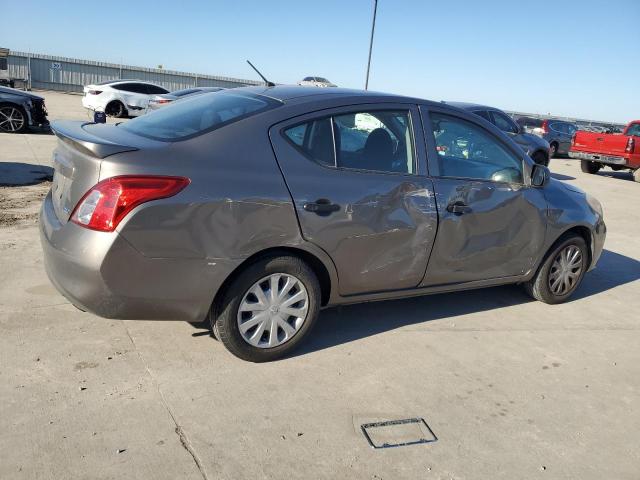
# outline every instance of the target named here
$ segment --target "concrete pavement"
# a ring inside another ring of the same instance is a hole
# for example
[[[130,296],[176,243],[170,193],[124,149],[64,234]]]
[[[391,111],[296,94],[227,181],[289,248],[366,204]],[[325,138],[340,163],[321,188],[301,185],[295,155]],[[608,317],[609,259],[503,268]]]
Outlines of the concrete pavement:
[[[640,326],[640,213],[633,206],[640,188],[627,173],[583,174],[573,160],[555,159],[550,166],[556,177],[579,186],[602,200],[609,233],[602,258],[570,303],[553,307],[532,301],[516,286],[345,307],[323,311],[313,334],[294,356],[274,363],[257,365],[238,361],[210,336],[204,323],[105,320],[74,309],[52,288],[43,270],[34,211],[48,186],[46,181],[27,187],[0,187],[0,211],[14,214],[0,229],[0,479],[100,478],[211,479],[273,478],[444,479],[517,478],[584,479],[637,479],[640,471]],[[438,438],[436,443],[377,450],[370,448],[360,430],[362,423],[423,416]],[[47,167],[55,139],[52,135],[0,135],[0,161]],[[51,118],[67,116],[84,119],[79,96],[45,93]]]

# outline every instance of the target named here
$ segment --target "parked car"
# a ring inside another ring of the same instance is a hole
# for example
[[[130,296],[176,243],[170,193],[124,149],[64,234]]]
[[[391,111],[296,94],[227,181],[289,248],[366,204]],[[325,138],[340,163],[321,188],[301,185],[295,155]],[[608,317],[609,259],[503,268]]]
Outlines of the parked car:
[[[96,111],[103,111],[109,116],[120,118],[127,117],[133,117],[141,115],[145,113],[149,101],[153,96],[170,93],[167,89],[149,82],[134,80],[112,80],[108,81],[84,86],[84,96],[81,102],[85,108]]]
[[[306,77],[297,84],[303,86],[326,87],[335,87],[337,86],[325,78],[321,77]]]
[[[570,147],[571,139],[574,133],[579,129],[577,125],[573,123],[565,121],[549,119],[533,119],[530,117],[517,117],[516,122],[528,132],[539,136],[549,142],[550,146],[550,158],[554,158],[557,155],[567,155]]]
[[[147,107],[147,111],[151,111],[156,110],[173,102],[180,99],[192,97],[192,96],[201,94],[215,92],[224,89],[220,87],[195,87],[174,91],[170,93],[153,96],[149,101]]]
[[[597,133],[582,131],[576,132],[572,139],[569,157],[581,160],[581,168],[584,173],[596,174],[600,169],[606,166],[616,170],[631,170],[635,181],[640,182],[640,120],[636,120],[629,123],[622,134]]]
[[[11,133],[17,133],[26,131],[30,127],[44,127],[49,125],[44,99],[41,97],[32,93],[7,87],[0,87],[0,132]]]
[[[233,354],[250,361],[270,361],[292,351],[310,331],[322,307],[522,282],[533,298],[552,304],[563,302],[576,290],[586,272],[595,266],[602,251],[606,231],[600,202],[575,187],[551,178],[547,167],[534,163],[510,137],[478,116],[441,103],[394,95],[338,89],[278,86],[231,89],[180,101],[168,108],[116,125],[66,121],[54,122],[53,129],[59,139],[53,158],[55,173],[52,189],[43,202],[40,225],[45,268],[54,285],[76,306],[108,318],[209,319],[215,334]]]
[[[548,166],[550,158],[550,146],[547,141],[534,134],[528,133],[509,116],[504,112],[496,108],[471,103],[455,102],[444,102],[450,105],[466,110],[483,118],[497,127],[513,139],[523,150],[528,155],[537,163]]]

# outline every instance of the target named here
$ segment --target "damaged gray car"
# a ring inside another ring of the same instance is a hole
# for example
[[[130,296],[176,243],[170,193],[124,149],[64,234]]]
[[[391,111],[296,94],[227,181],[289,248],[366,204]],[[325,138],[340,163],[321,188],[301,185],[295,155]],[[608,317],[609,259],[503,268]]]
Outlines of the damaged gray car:
[[[118,125],[56,121],[52,127],[59,139],[53,158],[55,178],[41,209],[40,228],[45,267],[53,284],[77,307],[108,318],[209,320],[217,338],[236,356],[254,362],[274,360],[290,352],[310,333],[322,307],[518,283],[535,299],[551,304],[564,302],[575,292],[586,273],[595,267],[603,248],[606,229],[600,202],[578,189],[551,178],[548,168],[535,162],[502,131],[471,113],[448,105],[408,97],[342,89],[278,86],[241,88],[205,94],[176,103],[149,115]]]

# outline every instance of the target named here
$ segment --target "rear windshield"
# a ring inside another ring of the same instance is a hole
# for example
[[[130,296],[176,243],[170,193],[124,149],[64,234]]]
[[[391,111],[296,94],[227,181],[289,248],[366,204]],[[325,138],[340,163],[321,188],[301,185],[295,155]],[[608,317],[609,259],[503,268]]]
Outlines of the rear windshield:
[[[215,129],[280,105],[279,101],[258,95],[234,93],[227,91],[222,91],[195,96],[182,100],[167,107],[123,123],[119,127],[138,135],[157,140],[166,141],[174,141],[183,140]]]

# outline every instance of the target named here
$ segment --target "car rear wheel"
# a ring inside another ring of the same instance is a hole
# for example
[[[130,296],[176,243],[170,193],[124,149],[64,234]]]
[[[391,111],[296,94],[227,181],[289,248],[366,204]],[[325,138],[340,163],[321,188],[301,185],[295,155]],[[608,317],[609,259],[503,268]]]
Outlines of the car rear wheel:
[[[602,165],[596,162],[585,160],[581,160],[581,168],[582,172],[591,174],[595,174],[600,170],[601,166]]]
[[[566,301],[577,288],[581,282],[588,267],[588,252],[585,240],[577,234],[572,234],[559,239],[550,250],[535,276],[529,281],[525,283],[525,290],[536,300],[550,304],[557,304]]]
[[[217,314],[211,316],[212,328],[215,334],[232,354],[242,359],[253,362],[263,362],[278,359],[296,348],[312,328],[318,316],[321,294],[318,280],[312,269],[299,258],[292,256],[276,256],[262,259],[246,268],[231,284],[225,293],[221,305],[216,308]]]
[[[127,112],[123,104],[119,101],[112,101],[106,106],[105,111],[106,115],[112,117],[121,118],[125,117]]]
[[[24,110],[20,107],[16,105],[0,105],[0,131],[8,133],[18,133],[26,131],[28,124],[27,116]]]
[[[538,151],[533,154],[532,158],[536,164],[547,166],[549,165],[549,160],[546,154],[543,152]]]

